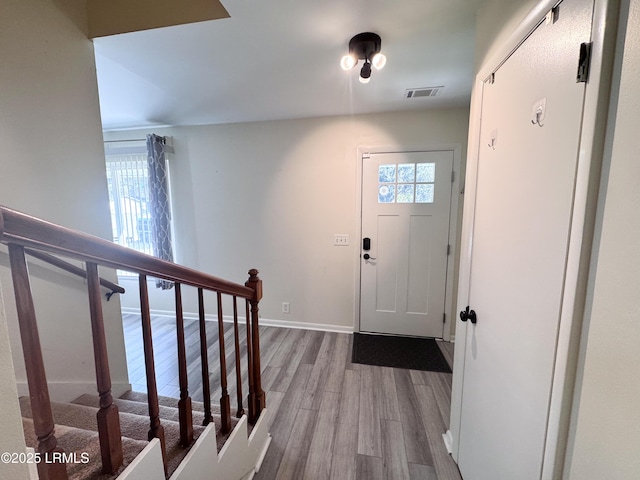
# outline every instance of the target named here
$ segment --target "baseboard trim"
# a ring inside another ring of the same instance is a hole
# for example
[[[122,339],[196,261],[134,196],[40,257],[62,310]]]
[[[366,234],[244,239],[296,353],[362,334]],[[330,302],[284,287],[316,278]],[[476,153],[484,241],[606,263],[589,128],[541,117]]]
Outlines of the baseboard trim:
[[[281,328],[291,328],[307,330],[311,330],[341,333],[354,333],[354,327],[341,326],[326,324],[299,322],[283,321],[281,320],[265,319],[260,318],[260,325],[271,326]]]
[[[341,333],[354,333],[354,327],[341,326],[326,324],[300,322],[271,319],[260,317],[260,325],[281,328],[289,328],[321,331]],[[152,310],[150,311],[151,315],[162,317],[175,318],[175,312],[163,310]],[[183,312],[183,318],[191,320],[195,320],[199,318],[198,313],[188,312]],[[138,315],[140,314],[139,310],[129,307],[122,307],[122,313]],[[217,321],[217,316],[209,314],[205,314],[206,321]],[[233,323],[233,317],[228,315],[223,315],[223,321],[229,323]],[[239,321],[245,322],[245,316],[239,316]]]
[[[70,402],[75,399],[84,394],[97,395],[97,387],[95,382],[63,382],[47,381],[50,399],[59,402]],[[131,390],[131,383],[113,383],[111,391],[113,397],[117,398],[127,391]],[[16,384],[19,396],[29,396],[28,385],[26,381],[18,381]]]
[[[453,445],[453,441],[452,434],[450,430],[446,430],[448,431],[442,435],[443,439],[447,451],[451,456],[453,449],[452,450]]]

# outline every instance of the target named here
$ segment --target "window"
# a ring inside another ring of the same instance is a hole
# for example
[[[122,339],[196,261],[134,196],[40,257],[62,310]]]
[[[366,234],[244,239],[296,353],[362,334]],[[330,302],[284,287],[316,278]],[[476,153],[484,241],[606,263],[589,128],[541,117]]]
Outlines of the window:
[[[383,164],[378,167],[378,203],[434,203],[435,163],[404,163],[402,164]]]
[[[113,236],[114,243],[152,255],[153,251],[150,208],[149,181],[146,147],[123,149],[117,153],[115,149],[106,151],[106,165]],[[140,148],[143,152],[139,153]]]
[[[173,250],[169,188],[169,175],[166,155],[174,150],[167,145],[167,138],[150,133],[145,141],[133,142],[139,144],[129,147],[113,146],[117,142],[108,142],[105,146],[105,153],[113,236],[113,241],[118,244],[173,263]],[[156,279],[156,287],[164,289],[173,288],[173,282]],[[120,276],[129,274],[119,271]]]

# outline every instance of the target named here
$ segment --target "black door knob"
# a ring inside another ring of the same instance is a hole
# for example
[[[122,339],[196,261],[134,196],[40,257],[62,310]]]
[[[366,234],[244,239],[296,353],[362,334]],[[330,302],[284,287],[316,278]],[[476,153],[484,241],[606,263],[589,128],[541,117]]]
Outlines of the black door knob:
[[[467,320],[471,321],[472,325],[477,323],[477,316],[475,311],[469,309],[468,305],[465,310],[461,311],[460,312],[459,316],[460,316],[461,321],[466,322]]]

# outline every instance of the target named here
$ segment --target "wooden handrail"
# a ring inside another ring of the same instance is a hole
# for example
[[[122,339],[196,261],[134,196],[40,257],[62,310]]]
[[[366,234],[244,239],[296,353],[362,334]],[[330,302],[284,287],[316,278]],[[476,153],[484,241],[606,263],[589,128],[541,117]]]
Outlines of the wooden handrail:
[[[247,283],[241,285],[144,254],[97,237],[73,230],[0,206],[0,242],[8,245],[12,276],[35,430],[38,440],[38,451],[44,454],[60,452],[54,433],[53,419],[26,260],[27,254],[87,279],[97,386],[100,402],[97,420],[101,451],[103,473],[112,474],[122,465],[123,457],[118,410],[113,402],[100,290],[100,284],[115,292],[124,293],[124,288],[98,277],[98,267],[103,266],[138,273],[139,281],[142,329],[150,424],[149,439],[159,438],[167,472],[166,441],[159,414],[159,404],[155,372],[151,318],[147,280],[149,276],[174,282],[176,297],[176,325],[180,386],[179,415],[181,444],[186,447],[193,442],[191,400],[189,396],[184,325],[182,307],[181,284],[198,288],[199,325],[205,425],[212,421],[206,320],[204,304],[204,290],[217,293],[218,344],[219,348],[222,432],[230,431],[230,398],[228,394],[222,299],[223,294],[233,296],[234,341],[238,403],[238,415],[242,415],[242,382],[238,325],[237,297],[245,299],[247,330],[247,365],[249,386],[248,407],[249,422],[255,424],[265,406],[265,395],[261,385],[259,326],[259,303],[262,297],[262,282],[256,269],[250,269]],[[54,480],[67,479],[66,466],[60,462],[38,464],[39,477]],[[74,258],[85,263],[86,271],[57,257],[52,254]]]
[[[33,257],[81,277],[87,279],[87,272],[81,268],[74,265],[50,254],[29,248],[25,248],[25,253]],[[126,290],[122,287],[99,276],[99,281],[100,285],[111,290],[111,294],[107,293],[107,302],[114,293],[124,294]]]
[[[254,292],[251,288],[213,276],[124,247],[98,237],[66,228],[8,208],[0,206],[0,242],[7,244],[11,243],[42,250],[87,262],[91,262],[111,268],[134,272],[139,274],[171,281],[248,299],[254,298]]]

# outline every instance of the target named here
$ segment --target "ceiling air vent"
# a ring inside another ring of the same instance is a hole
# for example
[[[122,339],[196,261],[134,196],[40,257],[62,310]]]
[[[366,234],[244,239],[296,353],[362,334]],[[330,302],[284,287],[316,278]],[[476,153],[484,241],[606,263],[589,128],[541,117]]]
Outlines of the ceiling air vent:
[[[410,98],[433,97],[438,95],[443,86],[436,87],[429,87],[410,89],[406,89],[404,97],[406,98]]]

